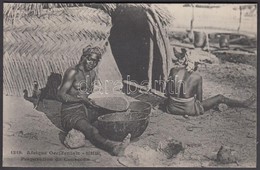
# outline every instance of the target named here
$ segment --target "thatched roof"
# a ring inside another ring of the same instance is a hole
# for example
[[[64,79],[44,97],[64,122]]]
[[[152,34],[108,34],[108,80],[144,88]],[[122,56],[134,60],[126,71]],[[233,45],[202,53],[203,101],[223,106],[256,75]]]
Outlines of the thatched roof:
[[[76,55],[80,56],[81,50],[86,46],[86,42],[99,44],[104,42],[109,35],[110,29],[112,25],[110,16],[117,7],[138,8],[151,12],[155,12],[163,25],[165,25],[171,21],[171,16],[168,10],[159,4],[105,4],[75,3],[70,4],[62,3],[5,3],[4,6],[4,52],[8,50],[10,56],[18,52],[20,55],[29,53],[32,57],[38,53],[51,57],[53,56],[49,54],[59,53],[65,58],[69,58],[67,51],[71,51],[71,41],[75,42],[78,41],[77,46],[72,48],[74,49]],[[31,58],[28,55],[27,58]]]
[[[107,40],[111,26],[111,19],[107,13],[97,9],[85,7],[72,7],[67,9],[66,8],[42,9],[40,17],[32,14],[20,15],[22,16],[16,15],[15,20],[12,21],[12,16],[5,16],[7,20],[4,23],[4,34],[3,38],[4,44],[3,48],[4,58],[4,88],[7,94],[21,96],[23,89],[28,89],[29,93],[32,91],[31,84],[36,79],[39,83],[39,88],[44,87],[48,76],[52,72],[60,73],[63,74],[66,69],[71,66],[77,64],[79,59],[82,54],[82,49],[90,44],[97,45],[103,45]],[[13,12],[11,9],[9,15]]]
[[[96,45],[100,45],[104,44],[109,36],[112,25],[112,14],[118,7],[137,8],[145,10],[150,17],[149,21],[157,30],[157,37],[164,37],[167,33],[162,33],[159,25],[165,25],[172,20],[170,13],[165,12],[162,6],[155,4],[88,4],[58,4],[50,3],[46,4],[40,3],[4,3],[4,46],[3,50],[4,56],[4,89],[10,94],[21,95],[23,89],[27,88],[29,92],[33,90],[29,88],[31,82],[38,79],[40,87],[44,87],[48,75],[52,72],[63,73],[69,67],[76,64],[82,53],[83,48],[90,44]],[[160,38],[157,42],[162,46],[166,43]],[[163,48],[164,57],[167,53],[167,50]]]
[[[115,11],[118,6],[121,6],[137,8],[141,8],[146,11],[154,11],[158,16],[163,25],[169,24],[173,18],[173,17],[170,13],[167,8],[166,9],[163,5],[157,4],[133,4],[129,3],[125,4],[116,3],[118,4],[112,3],[97,4],[93,3],[5,3],[4,6],[4,21],[10,21],[14,22],[15,19],[18,18],[30,16],[34,15],[40,17],[41,17],[43,13],[47,13],[51,12],[52,9],[57,8],[61,8],[66,11],[68,8],[73,7],[87,7],[96,8],[102,10],[106,13],[110,15],[110,17],[114,10]]]
[[[27,17],[25,16],[17,19],[13,22],[6,21],[4,24],[4,52],[8,50],[10,57],[12,53],[29,54],[33,57],[36,54],[41,54],[46,56],[44,57],[54,57],[49,54],[54,54],[58,53],[66,58],[71,58],[71,56],[67,56],[69,51],[74,51],[78,58],[81,54],[81,50],[88,44],[85,43],[102,43],[108,37],[111,26],[111,19],[107,14],[100,10],[89,8],[86,11],[86,7],[74,7],[76,8],[65,9],[56,9],[53,11],[42,10],[41,18],[34,15]],[[76,46],[72,47],[76,42]],[[27,58],[31,58],[28,55]]]

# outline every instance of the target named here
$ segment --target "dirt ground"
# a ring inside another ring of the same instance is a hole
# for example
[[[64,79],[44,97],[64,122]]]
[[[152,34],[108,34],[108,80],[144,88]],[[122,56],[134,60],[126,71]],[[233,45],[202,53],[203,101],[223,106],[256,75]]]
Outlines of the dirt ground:
[[[125,163],[119,162],[117,157],[110,156],[108,153],[96,148],[87,141],[85,147],[71,150],[66,148],[60,141],[61,130],[54,125],[58,125],[59,116],[60,103],[52,101],[44,101],[46,107],[43,113],[33,109],[32,103],[25,101],[22,97],[4,96],[3,139],[3,166],[40,167],[111,167],[134,166],[153,166],[176,167],[256,167],[256,130],[257,118],[256,103],[249,108],[228,108],[221,112],[213,110],[207,111],[203,116],[186,118],[179,116],[167,114],[156,108],[152,110],[149,124],[144,134],[137,139],[133,140],[126,151]],[[230,63],[226,62],[221,64],[208,64],[201,66],[198,70],[204,78],[203,81],[204,99],[219,94],[238,99],[245,99],[251,96],[252,93],[256,93],[256,68],[249,65]],[[176,158],[168,159],[158,156],[156,150],[159,142],[170,137],[171,137],[183,143],[185,148],[184,152],[179,154]],[[236,150],[239,156],[239,162],[232,164],[219,164],[213,160],[222,144]],[[135,154],[138,159],[138,163],[133,163],[131,154]]]

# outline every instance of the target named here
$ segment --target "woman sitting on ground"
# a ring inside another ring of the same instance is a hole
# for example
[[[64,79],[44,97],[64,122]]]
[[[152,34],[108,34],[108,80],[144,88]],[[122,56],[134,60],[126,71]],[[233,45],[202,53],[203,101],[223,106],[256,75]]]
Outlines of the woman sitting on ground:
[[[256,100],[253,94],[249,99],[242,101],[236,100],[228,98],[220,94],[207,99],[202,101],[202,93],[203,95],[202,86],[202,77],[196,72],[198,64],[198,62],[194,62],[191,57],[191,52],[184,50],[183,54],[183,58],[178,60],[182,67],[172,68],[170,72],[169,79],[167,83],[166,90],[166,94],[168,98],[166,102],[166,111],[171,114],[176,114],[185,116],[189,115],[190,116],[194,116],[204,114],[204,112],[213,108],[214,108],[220,104],[223,103],[230,107],[243,107],[245,108],[250,106]]]

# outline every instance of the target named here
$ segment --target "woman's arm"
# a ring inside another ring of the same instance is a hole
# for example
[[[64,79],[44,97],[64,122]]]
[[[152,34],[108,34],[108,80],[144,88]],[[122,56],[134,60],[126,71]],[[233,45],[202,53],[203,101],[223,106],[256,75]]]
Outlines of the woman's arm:
[[[167,97],[169,97],[171,95],[175,95],[175,87],[176,83],[177,83],[179,82],[175,82],[175,77],[179,70],[179,68],[172,68],[170,71],[169,77],[167,81],[166,88],[166,92],[165,92]]]
[[[90,99],[83,95],[78,95],[80,96],[76,97],[67,93],[68,91],[72,86],[75,79],[75,75],[77,71],[73,69],[66,71],[64,75],[64,78],[60,87],[58,91],[58,96],[61,101],[61,102],[66,103],[84,103],[84,104],[93,106],[94,104]]]
[[[203,93],[202,86],[203,80],[201,76],[200,76],[198,80],[197,90],[196,97],[201,103],[202,101]]]
[[[174,79],[173,77],[174,75],[174,69],[173,67],[170,71],[170,73],[168,77],[168,79],[166,83],[166,85],[165,96],[168,97],[174,92],[173,89],[173,85],[174,81],[173,83]]]
[[[70,70],[69,70],[65,72],[64,77],[64,78],[60,87],[58,91],[58,96],[61,101],[61,102],[66,103],[74,103],[83,102],[83,99],[82,98],[78,98],[73,96],[69,94],[67,94],[67,91],[71,88],[74,81],[74,77],[76,73],[76,70],[72,70],[74,69]]]

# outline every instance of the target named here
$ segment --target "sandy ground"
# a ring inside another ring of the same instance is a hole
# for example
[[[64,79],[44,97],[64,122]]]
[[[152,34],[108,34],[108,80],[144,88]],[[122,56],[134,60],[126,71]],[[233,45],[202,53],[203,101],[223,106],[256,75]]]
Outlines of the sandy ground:
[[[133,140],[126,151],[127,156],[126,159],[130,159],[130,154],[136,154],[139,160],[139,164],[130,163],[123,165],[118,161],[118,157],[114,157],[103,151],[96,148],[87,141],[86,146],[82,148],[70,150],[65,147],[60,141],[61,131],[57,126],[59,127],[59,116],[60,103],[45,100],[45,104],[46,108],[41,112],[34,110],[32,104],[20,97],[4,96],[4,114],[3,121],[4,125],[3,142],[3,166],[28,167],[87,167],[100,167],[143,166],[202,167],[256,167],[256,128],[257,118],[256,103],[249,108],[228,108],[222,112],[212,110],[199,117],[190,117],[186,119],[180,116],[170,115],[162,112],[161,110],[153,109],[151,115],[149,124],[144,134],[137,139]],[[223,64],[209,64],[200,67],[199,71],[204,79],[203,86],[204,92],[203,97],[207,98],[217,94],[223,94],[229,97],[240,99],[245,99],[251,96],[252,93],[256,93],[256,68],[243,64],[225,63]],[[185,147],[184,153],[180,153],[176,158],[170,159],[163,157],[158,157],[156,150],[159,142],[170,137],[182,142]],[[209,158],[214,158],[221,145],[227,146],[237,151],[239,158],[238,164],[219,164]]]

